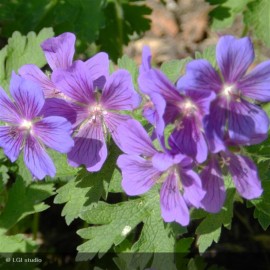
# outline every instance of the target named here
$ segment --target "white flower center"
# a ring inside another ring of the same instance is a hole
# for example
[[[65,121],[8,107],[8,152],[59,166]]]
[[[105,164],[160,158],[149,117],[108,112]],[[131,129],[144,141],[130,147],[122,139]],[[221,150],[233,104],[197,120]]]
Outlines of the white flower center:
[[[185,115],[189,115],[194,113],[197,110],[197,106],[190,100],[188,99],[184,101],[183,106],[184,111]]]
[[[23,120],[22,124],[21,122],[21,127],[26,129],[29,130],[32,128],[32,122],[27,120]]]
[[[97,104],[93,106],[90,106],[89,110],[90,116],[90,122],[96,122],[103,119],[101,118],[108,113],[107,111],[103,109],[103,107],[99,104]]]
[[[235,85],[231,84],[233,85],[224,85],[222,90],[221,92],[223,95],[228,97],[234,94],[235,94],[236,90],[236,89]]]

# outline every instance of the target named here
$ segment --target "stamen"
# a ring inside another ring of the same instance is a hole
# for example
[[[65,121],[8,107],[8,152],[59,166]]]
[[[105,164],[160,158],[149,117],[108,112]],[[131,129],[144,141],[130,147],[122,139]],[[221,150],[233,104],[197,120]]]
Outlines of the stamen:
[[[32,122],[27,120],[23,120],[22,124],[21,122],[21,127],[29,130],[32,128]]]

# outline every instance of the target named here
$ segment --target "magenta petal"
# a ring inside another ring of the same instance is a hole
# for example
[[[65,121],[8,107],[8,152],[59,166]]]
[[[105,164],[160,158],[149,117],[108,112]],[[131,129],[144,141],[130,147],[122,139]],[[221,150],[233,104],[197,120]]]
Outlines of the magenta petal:
[[[235,143],[242,144],[247,144],[247,145],[259,143],[266,139],[267,137],[269,125],[269,119],[266,113],[258,106],[248,102],[243,99],[242,98],[241,102],[235,101],[236,102],[230,101],[230,110],[228,113],[229,116],[228,121],[229,136],[231,141]]]
[[[246,37],[239,39],[237,39],[232,36],[224,36],[220,38],[220,39],[217,45],[216,52],[217,57],[217,61],[226,83],[234,83],[242,77],[246,72],[248,68],[252,63],[254,59],[254,51],[252,43],[250,38]]]
[[[41,110],[43,106],[45,101],[44,96],[42,89],[38,85],[31,81],[25,79],[17,75],[13,72],[12,75],[10,85],[10,91],[16,103],[18,110],[24,119],[25,118],[26,120],[30,120],[37,116],[38,114]]]
[[[57,116],[51,116],[43,119],[35,123],[33,129],[34,134],[45,144],[49,147],[53,149],[62,153],[66,153],[69,152],[74,145],[74,141],[71,137],[71,124],[65,118]]]
[[[185,201],[184,200],[179,190],[178,177],[175,172],[170,172],[168,176],[163,184],[161,188],[160,195],[161,213],[163,218],[165,222],[171,222],[175,221],[179,223],[183,226],[185,226],[189,224],[189,211]]]
[[[226,196],[225,190],[224,183],[221,170],[216,159],[212,158],[207,166],[204,167],[200,174],[200,175],[202,182],[203,188],[206,192],[205,196],[201,202],[203,208],[208,212],[212,213],[216,213],[220,211],[224,203]]]
[[[75,50],[75,42],[76,38],[74,34],[72,33],[68,33],[68,32],[60,35],[56,37],[50,38],[44,41],[41,45],[42,48],[45,54],[45,56],[52,70],[55,70],[59,68],[63,68],[63,69],[67,68],[71,66]]]
[[[202,93],[212,91],[217,93],[221,90],[222,84],[221,80],[218,74],[208,61],[204,60],[194,60],[187,64],[186,70],[186,74],[179,79],[177,83],[177,88],[184,91],[189,90],[197,91]]]
[[[18,113],[18,111],[16,107],[2,88],[0,86],[0,120],[4,122],[13,123],[20,123],[20,117]]]
[[[198,123],[198,119],[196,119],[196,115],[192,117],[187,117],[183,118],[181,123],[181,127],[174,130],[169,138],[169,144],[172,149],[176,149],[180,152],[193,158],[199,163],[205,162],[208,153],[208,149],[206,141],[204,135],[201,130],[200,124]]]
[[[9,126],[1,126],[0,129],[0,147],[4,149],[4,152],[13,163],[18,157],[21,149],[23,145],[24,135],[17,127]]]
[[[99,89],[103,89],[104,86],[109,75],[109,58],[107,53],[101,52],[88,59],[85,63],[87,68],[89,76],[91,77],[94,83],[94,88],[96,87]]]
[[[28,80],[32,81],[37,84],[41,87],[45,96],[46,97],[50,97],[54,95],[55,93],[56,87],[48,77],[35,65],[31,64],[28,64],[21,67],[18,72],[22,77]]]
[[[95,102],[94,91],[93,81],[89,75],[87,68],[85,63],[79,60],[74,62],[72,66],[65,70],[57,70],[52,73],[52,80],[53,82],[61,92],[75,101],[85,104],[89,105]]]
[[[248,97],[259,101],[266,102],[270,101],[270,61],[265,61],[257,66],[246,76],[239,81],[237,85],[244,95]]]
[[[232,154],[231,153],[226,155],[229,157],[229,170],[231,174],[237,190],[239,194],[243,197],[247,199],[254,199],[258,197],[262,194],[263,191],[261,186],[261,182],[259,178],[257,169],[255,165],[252,160],[245,156]]]
[[[42,179],[47,175],[54,177],[56,170],[54,165],[51,159],[44,149],[36,139],[30,135],[26,138],[24,150],[24,161],[28,169],[29,169],[33,176],[41,180]]]
[[[132,110],[139,106],[141,99],[134,89],[131,76],[128,71],[124,70],[118,70],[111,75],[108,79],[103,89],[101,98],[101,102],[104,108],[112,110]]]
[[[102,126],[100,123],[88,123],[83,127],[82,127],[76,135],[74,139],[75,144],[71,151],[68,154],[68,161],[71,166],[77,167],[81,165],[85,165],[88,171],[99,171],[101,168],[107,157],[107,148],[104,137]]]
[[[184,197],[186,201],[187,202],[193,206],[197,208],[201,206],[201,201],[205,195],[206,192],[203,190],[201,180],[197,173],[191,170],[181,170],[180,168],[179,172],[180,171],[181,180],[184,190]]]
[[[156,152],[156,151],[147,133],[138,121],[134,120],[129,120],[124,123],[125,124],[120,125],[117,132],[119,135],[119,139],[120,144],[119,146],[122,151],[128,154],[143,155],[149,157],[153,156]]]
[[[122,182],[122,186],[125,192],[129,195],[139,195],[144,193],[151,189],[151,188],[156,182],[160,176],[160,172],[152,166],[151,160],[146,160],[138,156],[128,155],[120,155],[117,161],[117,166],[121,169],[123,178]]]

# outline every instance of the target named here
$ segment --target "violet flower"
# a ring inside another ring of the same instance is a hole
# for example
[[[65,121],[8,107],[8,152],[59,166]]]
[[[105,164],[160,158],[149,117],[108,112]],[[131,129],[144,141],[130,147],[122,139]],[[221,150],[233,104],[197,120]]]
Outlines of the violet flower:
[[[180,79],[180,84],[191,90],[214,90],[218,97],[211,104],[209,115],[204,119],[209,139],[209,144],[211,151],[216,152],[227,149],[223,143],[247,145],[259,143],[266,139],[269,125],[269,120],[267,114],[257,105],[249,100],[252,99],[263,102],[270,101],[270,61],[263,62],[253,69],[249,74],[245,75],[254,58],[254,54],[253,45],[248,37],[237,39],[232,36],[222,36],[218,43],[216,49],[217,62],[222,76],[219,75],[207,60],[194,60],[187,65],[186,75]]]
[[[70,135],[71,131],[71,124],[64,118],[57,116],[43,117],[41,113],[45,101],[42,89],[32,82],[24,79],[14,73],[13,72],[10,84],[10,91],[14,101],[13,103],[1,87],[0,90],[0,120],[7,124],[0,127],[0,145],[4,150],[4,152],[9,158],[13,162],[17,159],[22,149],[24,153],[24,162],[34,177],[41,179],[48,175],[54,177],[56,170],[53,162],[45,150],[45,145],[62,153],[68,153],[74,144]]]
[[[148,135],[139,122],[133,120],[129,120],[118,127],[118,132],[121,143],[120,147],[126,153],[118,157],[117,164],[122,172],[122,187],[127,194],[132,196],[142,194],[148,191],[157,183],[162,183],[160,195],[161,214],[165,222],[170,222],[175,221],[184,226],[188,225],[189,221],[189,206],[200,207],[200,202],[206,193],[202,188],[200,177],[191,169],[192,159],[182,154],[172,154],[168,152],[160,152],[155,149]]]
[[[138,80],[141,91],[149,96],[151,100],[152,106],[145,108],[144,115],[156,128],[157,135],[161,136],[163,135],[164,127],[169,124],[174,124],[175,128],[169,139],[169,144],[173,151],[180,152],[193,158],[199,163],[204,162],[207,157],[208,149],[203,128],[203,117],[209,113],[209,107],[211,102],[215,97],[214,92],[206,90],[202,91],[195,91],[188,89],[177,89],[167,78],[163,73],[156,69],[150,68],[150,62],[151,58],[149,49],[145,48],[143,52],[143,63],[140,69],[140,72]]]
[[[59,69],[53,72],[52,79],[55,83],[57,87],[63,94],[67,96],[72,107],[77,112],[76,121],[73,125],[76,129],[74,135],[75,145],[68,154],[68,158],[69,164],[76,167],[84,164],[89,171],[99,171],[107,157],[106,138],[109,132],[117,144],[119,143],[117,131],[117,126],[131,117],[127,115],[120,114],[119,111],[124,110],[131,111],[139,105],[140,101],[140,97],[135,91],[132,84],[132,80],[130,74],[124,70],[119,70],[108,76],[103,87],[99,88],[95,83],[95,79],[90,76],[87,64],[81,61],[75,61],[72,66],[64,70]],[[99,65],[108,65],[107,61]]]

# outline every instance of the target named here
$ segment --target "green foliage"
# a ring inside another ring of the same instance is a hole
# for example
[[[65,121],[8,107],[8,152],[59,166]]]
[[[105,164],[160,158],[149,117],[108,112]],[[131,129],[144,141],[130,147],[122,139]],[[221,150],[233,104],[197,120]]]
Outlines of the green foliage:
[[[216,47],[217,46],[213,45],[208,47],[202,52],[195,52],[195,59],[203,59],[207,60],[211,63],[214,68],[217,68],[216,55]]]
[[[253,30],[253,34],[259,39],[263,41],[269,48],[270,46],[270,2],[267,0],[256,0],[249,3],[245,12],[244,13],[244,21],[246,25],[249,29]]]
[[[233,215],[233,205],[234,199],[235,189],[231,188],[227,190],[227,195],[225,203],[221,211],[217,214],[205,213],[205,217],[196,230],[196,233],[198,236],[197,244],[200,252],[204,252],[213,242],[218,242],[220,236],[221,230],[222,225],[227,228],[230,228],[231,223]],[[202,213],[201,209],[199,213]]]
[[[6,205],[4,210],[0,216],[0,234],[11,228],[19,221],[28,215],[46,210],[49,206],[42,201],[54,194],[54,188],[52,184],[48,183],[43,183],[41,184],[37,183],[33,183],[26,187],[22,179],[23,178],[18,177],[13,185],[9,191],[8,198]]]
[[[116,160],[118,156],[119,151],[113,143],[109,149],[109,155],[105,163],[100,171],[96,173],[90,173],[85,169],[81,169],[78,173],[76,179],[71,180],[63,186],[57,190],[57,195],[55,198],[54,203],[59,204],[66,203],[64,207],[61,215],[66,217],[65,218],[68,225],[76,218],[86,209],[92,209],[97,203],[101,197],[106,198],[110,184],[110,180],[113,179],[113,183],[110,188],[111,189],[117,192],[120,189],[119,184],[119,177],[121,177],[118,170],[115,168]]]
[[[37,35],[33,32],[28,33],[27,36],[23,36],[18,32],[14,32],[11,38],[8,39],[8,43],[0,52],[0,84],[3,88],[7,89],[10,78],[12,71],[17,71],[19,67],[25,64],[34,64],[42,68],[46,63],[44,55],[39,44],[46,39],[53,36],[53,32],[51,28],[47,28],[41,30]]]

